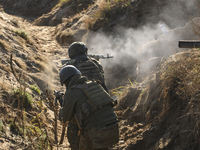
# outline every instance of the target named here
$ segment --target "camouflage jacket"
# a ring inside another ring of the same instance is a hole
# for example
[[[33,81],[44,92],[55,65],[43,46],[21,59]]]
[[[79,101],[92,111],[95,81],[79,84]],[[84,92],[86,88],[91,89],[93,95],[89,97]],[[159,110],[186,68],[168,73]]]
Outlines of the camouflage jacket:
[[[89,99],[81,89],[74,88],[70,88],[73,87],[75,85],[80,84],[84,84],[87,80],[88,79],[83,76],[77,75],[74,76],[73,76],[68,85],[68,90],[65,92],[63,106],[60,110],[59,113],[59,118],[62,122],[71,121],[74,117],[74,115],[77,109],[84,103]],[[100,127],[111,124],[117,122],[117,117],[111,105],[106,105],[108,106],[105,106],[100,109],[96,110],[91,114],[88,116],[86,120],[84,120],[83,127],[83,129],[89,129],[93,127]]]
[[[89,80],[93,80],[92,79],[101,81],[101,84],[104,89],[108,92],[108,90],[105,83],[104,73],[102,65],[101,66],[100,62],[93,58],[91,58],[86,55],[79,55],[75,57],[65,64],[66,65],[73,65],[81,72],[83,76],[86,76]]]

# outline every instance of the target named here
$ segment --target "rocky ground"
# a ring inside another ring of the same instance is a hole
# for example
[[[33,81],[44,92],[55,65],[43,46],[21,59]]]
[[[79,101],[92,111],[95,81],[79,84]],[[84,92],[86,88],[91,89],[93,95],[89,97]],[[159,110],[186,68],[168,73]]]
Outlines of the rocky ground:
[[[100,60],[104,68],[105,72],[106,81],[110,91],[111,95],[117,98],[119,103],[114,109],[118,116],[120,132],[120,139],[119,143],[109,149],[121,150],[144,149],[148,150],[167,149],[181,150],[184,149],[192,149],[196,150],[199,146],[198,142],[199,136],[198,129],[198,100],[198,91],[195,91],[195,86],[189,86],[198,84],[198,57],[199,55],[198,50],[190,50],[177,48],[179,39],[190,40],[195,40],[200,38],[197,34],[198,30],[195,25],[199,19],[192,19],[198,16],[197,12],[198,7],[193,6],[195,2],[166,0],[162,1],[156,0],[152,1],[144,0],[127,1],[127,9],[120,7],[120,10],[114,9],[114,12],[110,12],[108,16],[109,24],[103,20],[86,29],[86,23],[87,17],[91,17],[95,12],[102,5],[102,1],[69,1],[61,5],[57,5],[59,0],[47,0],[43,1],[31,0],[19,0],[14,3],[10,0],[0,0],[1,7],[0,18],[0,62],[1,60],[0,68],[1,102],[0,109],[1,113],[0,128],[1,132],[0,137],[0,149],[70,149],[66,136],[63,144],[59,146],[55,144],[55,125],[56,127],[59,141],[62,130],[62,124],[58,121],[57,127],[55,123],[56,118],[54,114],[57,109],[52,103],[54,98],[53,93],[54,90],[64,91],[59,82],[59,71],[62,67],[61,60],[68,58],[67,53],[68,46],[74,41],[82,41],[86,43],[89,49],[89,53],[111,54],[115,57],[107,60]],[[31,108],[26,106],[21,100],[28,98],[27,94],[23,93],[27,93],[32,96]],[[187,85],[193,92],[183,89],[184,85]],[[185,78],[184,76],[193,76],[195,79]],[[185,74],[197,71],[196,74]],[[182,70],[190,70],[183,73]],[[197,66],[193,68],[189,66]],[[21,91],[21,95],[17,91]],[[176,73],[177,75],[171,76]]]

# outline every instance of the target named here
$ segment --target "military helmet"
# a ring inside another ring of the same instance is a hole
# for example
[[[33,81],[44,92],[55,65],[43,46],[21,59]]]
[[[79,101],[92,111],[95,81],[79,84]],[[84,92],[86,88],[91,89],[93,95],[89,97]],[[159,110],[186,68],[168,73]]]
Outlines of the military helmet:
[[[60,80],[62,87],[63,85],[68,79],[74,75],[78,74],[82,75],[80,71],[75,67],[72,65],[68,65],[64,67],[63,67],[60,72]]]
[[[82,42],[74,42],[69,46],[68,51],[69,57],[73,59],[74,56],[81,54],[86,54],[88,49],[84,43]]]

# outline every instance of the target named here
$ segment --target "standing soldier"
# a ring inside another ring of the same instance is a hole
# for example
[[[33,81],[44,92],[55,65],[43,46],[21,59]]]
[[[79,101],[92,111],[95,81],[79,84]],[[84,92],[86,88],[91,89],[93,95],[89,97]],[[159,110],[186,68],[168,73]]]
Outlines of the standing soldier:
[[[84,43],[82,42],[74,42],[69,46],[68,50],[68,54],[70,59],[71,60],[64,65],[64,66],[68,65],[72,65],[76,67],[81,72],[83,76],[86,76],[89,80],[93,80],[100,81],[103,88],[108,92],[108,90],[105,83],[103,67],[101,65],[96,59],[88,57],[87,54],[88,49]],[[79,139],[80,139],[78,134],[79,130],[73,120],[68,123],[67,132],[68,140],[70,144],[72,150],[78,150],[79,143]]]
[[[119,134],[117,117],[113,109],[113,99],[109,95],[103,88],[101,85],[94,80],[90,81],[84,76],[82,76],[81,72],[75,67],[71,65],[67,65],[61,69],[60,74],[60,79],[61,85],[66,85],[66,90],[63,103],[59,113],[59,119],[64,123],[70,121],[74,123],[74,126],[78,127],[80,132],[80,137],[79,146],[79,150],[91,150],[95,149],[104,150],[113,145],[117,143],[119,139]],[[67,136],[69,141],[72,149],[74,149],[68,136]],[[78,136],[75,134],[75,139]]]

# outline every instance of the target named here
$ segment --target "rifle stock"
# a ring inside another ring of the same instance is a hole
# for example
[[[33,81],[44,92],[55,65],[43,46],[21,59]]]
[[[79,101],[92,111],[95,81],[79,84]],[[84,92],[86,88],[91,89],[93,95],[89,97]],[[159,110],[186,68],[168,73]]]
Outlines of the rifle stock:
[[[180,49],[181,48],[200,48],[200,41],[196,40],[180,40],[178,45]]]

